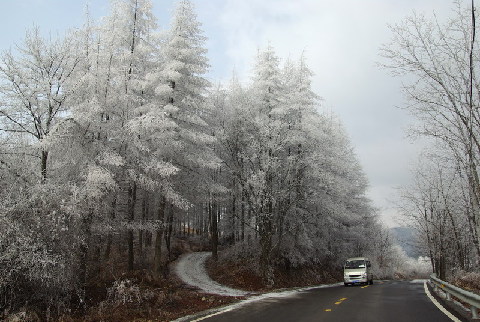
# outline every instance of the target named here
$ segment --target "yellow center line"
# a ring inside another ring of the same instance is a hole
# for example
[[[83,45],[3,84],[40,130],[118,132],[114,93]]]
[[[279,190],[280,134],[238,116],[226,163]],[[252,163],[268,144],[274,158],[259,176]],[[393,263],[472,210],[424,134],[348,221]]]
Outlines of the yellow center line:
[[[364,288],[366,288],[370,285],[368,285],[360,287],[363,289]]]
[[[348,298],[342,298],[340,299],[336,302],[335,301],[335,305],[339,305],[340,304]],[[331,309],[325,309],[325,312],[330,312],[333,310]]]

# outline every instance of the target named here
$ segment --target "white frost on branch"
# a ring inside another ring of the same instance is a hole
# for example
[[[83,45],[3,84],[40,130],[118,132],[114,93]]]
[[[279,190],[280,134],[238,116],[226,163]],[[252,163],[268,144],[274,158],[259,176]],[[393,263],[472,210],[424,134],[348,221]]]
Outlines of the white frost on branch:
[[[104,168],[99,166],[91,165],[88,169],[86,181],[86,186],[87,196],[93,198],[98,198],[102,196],[107,192],[116,189],[117,185],[115,180],[111,172]]]
[[[113,151],[106,151],[101,154],[100,154],[98,158],[98,162],[102,165],[119,167],[124,165],[125,161],[123,157],[117,153]]]

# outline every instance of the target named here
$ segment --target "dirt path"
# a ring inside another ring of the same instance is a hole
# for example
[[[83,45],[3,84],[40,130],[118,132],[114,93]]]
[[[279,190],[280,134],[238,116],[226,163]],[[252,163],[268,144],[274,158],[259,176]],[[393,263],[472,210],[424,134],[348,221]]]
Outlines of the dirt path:
[[[250,293],[240,290],[234,289],[221,285],[210,278],[206,272],[205,265],[206,260],[211,256],[211,252],[197,252],[195,253],[191,253],[181,256],[175,267],[175,271],[178,277],[185,283],[198,288],[207,293],[216,294],[226,296],[245,296]]]

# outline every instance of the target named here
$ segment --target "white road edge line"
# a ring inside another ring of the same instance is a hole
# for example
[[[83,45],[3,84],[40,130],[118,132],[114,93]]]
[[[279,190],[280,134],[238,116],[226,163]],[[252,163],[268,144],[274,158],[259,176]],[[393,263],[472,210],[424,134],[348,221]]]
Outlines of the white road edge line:
[[[424,287],[425,291],[426,294],[435,306],[446,315],[453,321],[457,322],[461,322],[461,321],[447,310],[433,297],[428,289],[426,280],[424,283]]]
[[[227,308],[227,309],[216,312],[209,315],[204,316],[197,319],[191,321],[191,322],[195,322],[203,320],[211,317],[225,313],[230,311],[234,308]]]
[[[322,288],[327,288],[339,286],[343,285],[343,281],[342,283],[328,284],[293,289],[280,291],[269,293],[262,294],[248,298],[244,299],[239,302],[231,304],[222,308],[215,308],[211,309],[203,313],[207,316],[198,316],[202,314],[202,312],[196,313],[173,320],[173,322],[180,322],[187,321],[194,322],[199,321],[234,310],[238,309],[246,305],[268,299],[274,299],[287,298],[293,296],[298,295],[298,293]]]

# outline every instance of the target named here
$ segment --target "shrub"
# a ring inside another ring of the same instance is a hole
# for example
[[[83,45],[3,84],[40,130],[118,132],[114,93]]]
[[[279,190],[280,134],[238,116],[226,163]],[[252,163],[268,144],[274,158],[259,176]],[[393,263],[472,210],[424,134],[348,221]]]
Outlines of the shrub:
[[[21,307],[32,306],[47,312],[52,310],[63,311],[69,307],[72,296],[76,294],[81,298],[81,290],[78,279],[79,264],[78,249],[82,242],[79,231],[80,219],[73,210],[68,198],[71,194],[71,187],[55,187],[51,185],[46,184],[33,187],[20,196],[15,196],[15,202],[6,202],[0,209],[0,230],[2,234],[0,241],[0,317],[4,317],[10,312],[17,312]]]

